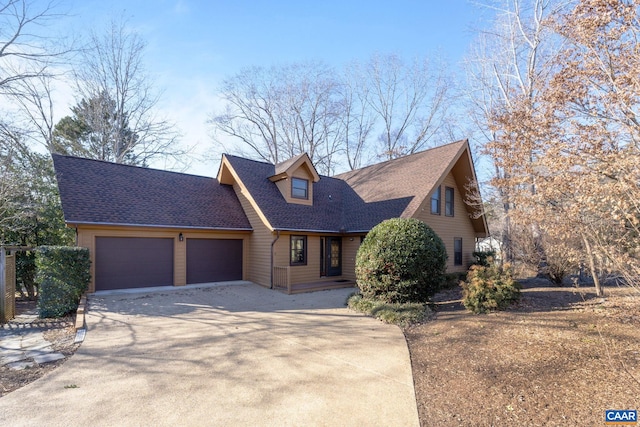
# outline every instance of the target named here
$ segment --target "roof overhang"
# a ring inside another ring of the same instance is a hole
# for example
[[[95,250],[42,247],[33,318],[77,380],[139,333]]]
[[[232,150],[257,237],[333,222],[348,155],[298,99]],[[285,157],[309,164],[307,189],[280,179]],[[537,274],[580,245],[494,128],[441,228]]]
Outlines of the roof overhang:
[[[248,232],[252,232],[254,228],[237,228],[221,227],[199,226],[174,225],[151,224],[120,223],[100,222],[77,221],[71,220],[65,220],[66,225],[69,227],[74,228],[78,226],[98,226],[103,227],[107,226],[112,227],[129,227],[152,228],[161,228],[193,230],[227,231]]]
[[[482,206],[475,206],[470,202],[475,199],[481,200],[482,199],[474,196],[473,191],[480,192],[470,147],[468,140],[466,140],[451,165],[440,181],[450,172],[451,172],[462,193],[463,199],[477,237],[484,237],[489,236],[488,227]]]

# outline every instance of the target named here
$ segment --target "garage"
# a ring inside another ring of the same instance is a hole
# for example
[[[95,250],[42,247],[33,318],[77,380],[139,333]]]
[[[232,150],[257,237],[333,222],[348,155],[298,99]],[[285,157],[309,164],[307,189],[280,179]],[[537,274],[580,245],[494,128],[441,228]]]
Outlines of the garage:
[[[114,237],[96,237],[95,245],[95,291],[160,286],[172,286],[174,281],[174,238]]]
[[[203,239],[191,238],[187,240],[186,256],[187,262],[187,284],[193,284],[237,280],[242,280],[243,239]]]

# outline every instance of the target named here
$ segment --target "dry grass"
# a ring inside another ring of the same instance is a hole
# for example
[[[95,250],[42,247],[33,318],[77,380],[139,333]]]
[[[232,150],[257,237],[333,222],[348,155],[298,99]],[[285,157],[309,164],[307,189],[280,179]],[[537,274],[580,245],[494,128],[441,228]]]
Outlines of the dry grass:
[[[476,315],[466,312],[459,301],[459,289],[438,294],[439,310],[433,321],[407,329],[405,333],[411,354],[420,419],[423,426],[560,426],[603,425],[605,409],[640,409],[640,296],[634,289],[609,287],[605,298],[595,298],[592,288],[553,287],[547,281],[529,280],[523,283],[523,297],[520,304],[508,311],[486,315]]]

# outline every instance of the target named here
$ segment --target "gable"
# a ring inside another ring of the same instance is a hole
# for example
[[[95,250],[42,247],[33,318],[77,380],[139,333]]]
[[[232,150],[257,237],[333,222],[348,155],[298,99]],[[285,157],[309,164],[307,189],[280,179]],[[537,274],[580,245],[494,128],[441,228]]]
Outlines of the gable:
[[[462,201],[462,206],[457,206],[458,213],[462,208],[470,221],[478,238],[488,236],[488,228],[485,217],[482,212],[482,206],[475,206],[471,204],[475,197],[472,193],[472,187],[477,184],[477,180],[468,142],[465,140],[461,150],[453,157],[438,180],[422,203],[422,205],[430,206],[431,197],[436,189],[440,187],[443,201],[445,197],[445,179],[449,177],[449,186],[455,187],[456,197],[460,194]]]
[[[411,155],[388,161],[335,176],[346,181],[363,200],[368,203],[405,198],[412,198],[410,202],[402,213],[401,217],[412,217],[423,201],[447,173],[454,160],[464,148],[466,141],[460,141]]]
[[[319,176],[317,182],[312,170],[306,169],[306,154],[284,164],[276,165],[225,155],[226,163],[251,197],[257,207],[274,230],[310,231],[339,233],[350,232],[366,232],[383,220],[394,217],[413,217],[435,187],[451,172],[459,182],[466,182],[466,175],[475,178],[466,139],[419,153],[331,177]],[[290,177],[308,178],[313,189],[308,204],[290,203]],[[485,219],[481,218],[474,224],[479,233],[486,233]],[[218,179],[224,179],[226,173],[222,168]]]
[[[486,218],[483,213],[483,206],[474,206],[469,202],[476,198],[471,187],[477,185],[477,178],[475,173],[475,169],[469,148],[468,148],[461,154],[451,168],[450,172],[456,182],[458,190],[461,194],[464,201],[464,206],[471,221],[475,231],[478,237],[485,237],[489,235],[488,227],[486,222]]]

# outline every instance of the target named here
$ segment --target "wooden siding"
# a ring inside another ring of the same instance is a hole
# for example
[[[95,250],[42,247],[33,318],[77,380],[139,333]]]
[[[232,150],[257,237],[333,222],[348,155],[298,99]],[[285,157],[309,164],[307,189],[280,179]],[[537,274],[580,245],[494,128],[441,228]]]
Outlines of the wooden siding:
[[[292,182],[290,178],[287,178],[277,181],[276,184],[281,193],[287,202],[288,203],[292,203],[313,206],[313,176],[309,171],[305,163],[304,163],[298,168],[292,172],[291,177],[294,177],[304,179],[308,181],[308,199],[295,198],[291,196],[292,189],[291,188]]]
[[[360,246],[361,240],[361,236],[360,235],[356,236],[349,236],[343,238],[342,247],[342,255],[343,259],[342,270],[342,278],[352,280],[356,280],[355,271],[355,261],[357,252]]]
[[[254,231],[247,238],[249,241],[248,249],[245,247],[244,269],[247,274],[246,279],[262,286],[270,287],[271,283],[271,245],[276,236],[265,224],[255,208],[253,206],[243,189],[236,183],[233,187],[249,221]]]
[[[172,238],[174,242],[174,286],[182,286],[186,284],[186,238],[206,238],[243,239],[243,279],[247,280],[248,274],[247,270],[250,232],[217,231],[213,230],[190,230],[167,228],[134,227],[114,226],[97,226],[83,225],[78,227],[77,246],[89,248],[91,260],[91,274],[92,278],[88,292],[95,292],[95,245],[96,237],[140,237],[163,238]],[[179,233],[183,234],[184,240],[179,242]]]
[[[292,284],[311,283],[321,280],[321,276],[320,276],[320,258],[321,235],[318,234],[287,232],[286,234],[282,233],[274,248],[274,266],[290,266],[290,280]],[[339,276],[331,276],[327,280],[342,280],[342,279],[355,280],[355,256],[360,245],[360,236],[337,236],[342,238],[342,275]],[[290,266],[290,237],[292,235],[307,236],[307,264]]]
[[[303,233],[290,233],[286,234],[282,233],[274,248],[274,266],[289,266],[290,264],[290,236],[293,235],[307,236],[307,264],[290,266],[290,276],[290,280],[292,284],[318,281],[320,277],[320,235],[310,235]]]
[[[423,202],[414,217],[423,221],[433,229],[444,242],[448,254],[447,267],[447,272],[462,272],[467,271],[473,260],[471,255],[475,249],[475,238],[476,234],[471,221],[462,197],[463,192],[457,184],[452,173],[449,173],[440,185],[441,187],[441,204],[440,215],[431,214],[431,193]],[[454,216],[450,217],[445,215],[445,186],[454,188]],[[454,265],[454,238],[462,238],[463,249],[462,264],[458,266]]]

